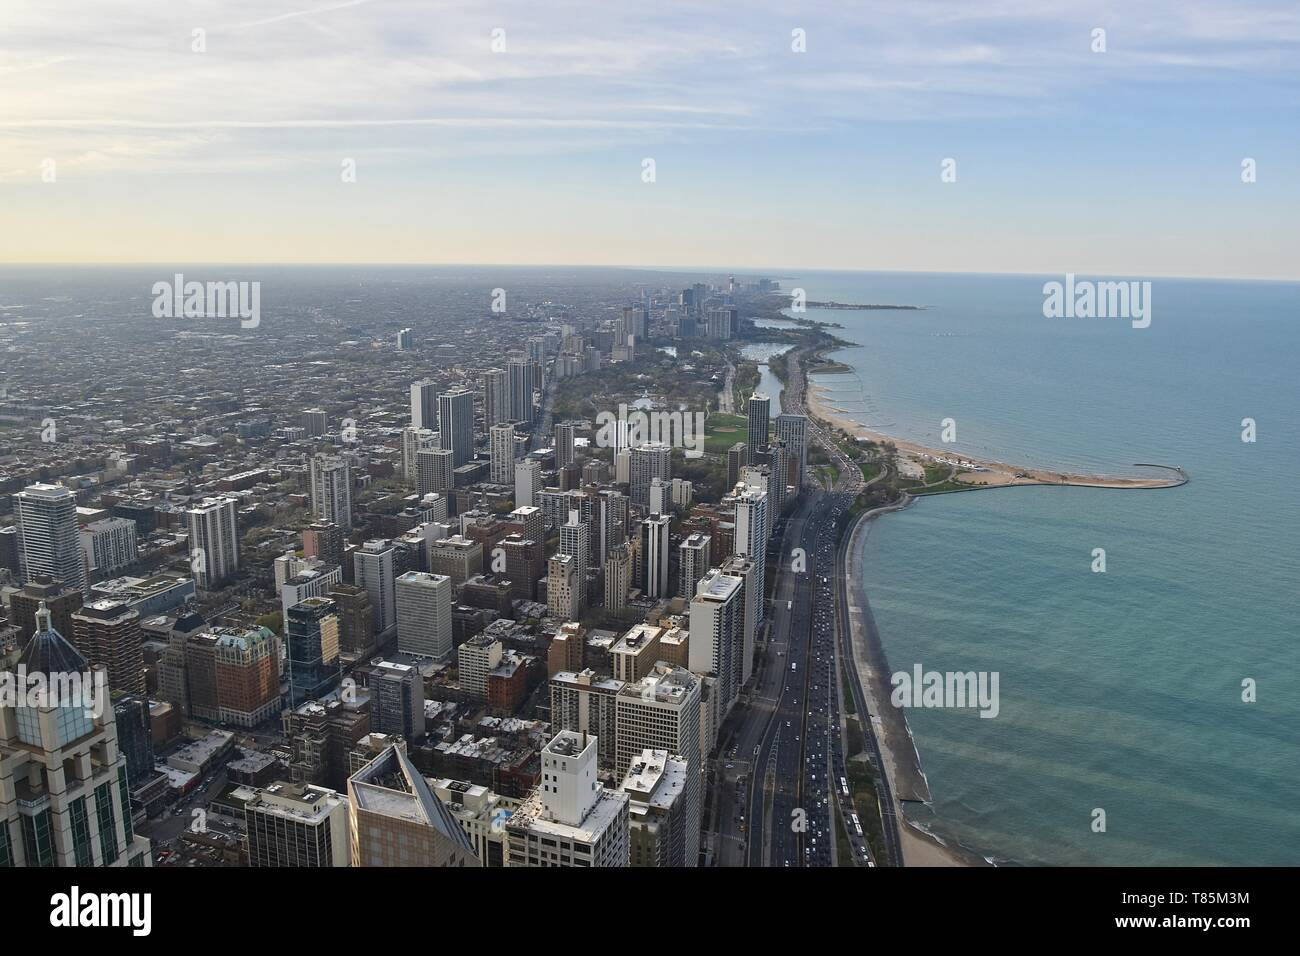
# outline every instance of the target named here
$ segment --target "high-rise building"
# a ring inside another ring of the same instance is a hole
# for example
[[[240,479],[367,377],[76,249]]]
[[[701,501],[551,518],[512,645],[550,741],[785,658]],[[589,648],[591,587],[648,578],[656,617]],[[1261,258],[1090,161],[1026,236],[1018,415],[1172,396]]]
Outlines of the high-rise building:
[[[265,626],[256,628],[219,630],[215,648],[215,674],[220,721],[238,727],[254,727],[279,715],[281,708],[280,681],[280,640]]]
[[[702,779],[703,770],[700,727],[702,686],[700,677],[684,668],[661,662],[641,680],[626,685],[616,698],[617,718],[616,773],[628,774],[645,749],[662,750],[687,762],[684,794],[683,865],[697,866],[699,849]]]
[[[413,347],[413,330],[408,327],[399,330],[396,339],[396,343],[398,351],[410,351]]]
[[[492,425],[489,430],[490,438],[490,479],[493,484],[508,485],[514,480],[515,466],[515,431],[513,423],[505,422]]]
[[[551,722],[553,730],[565,730],[594,735],[598,741],[598,759],[601,767],[612,770],[616,762],[616,698],[626,683],[621,680],[598,676],[593,670],[587,668],[579,672],[560,671],[551,678],[550,685]]]
[[[734,664],[734,678],[737,692],[748,682],[752,672],[755,641],[762,614],[764,583],[757,563],[749,557],[733,554],[726,559],[721,566],[723,573],[741,578],[743,583],[741,598],[743,607],[742,640]]]
[[[450,492],[455,486],[454,470],[454,454],[450,449],[426,448],[416,452],[417,479],[416,486],[421,495]]]
[[[564,553],[558,553],[549,559],[547,581],[547,603],[551,616],[563,621],[579,619],[581,611],[579,592],[581,577],[575,556]]]
[[[327,522],[315,522],[309,527],[303,530],[302,536],[304,556],[309,559],[316,559],[327,565],[343,565],[346,536],[340,527]]]
[[[396,611],[394,585],[396,577],[396,550],[390,539],[375,539],[364,543],[363,547],[353,552],[355,585],[366,590],[371,604],[374,636],[382,644],[396,628]]]
[[[127,758],[119,749],[115,710],[109,703],[107,679],[101,667],[93,670],[78,650],[53,628],[47,608],[37,610],[36,632],[17,662],[29,675],[42,674],[51,693],[35,707],[26,694],[0,694],[0,867],[152,866],[150,841],[133,831]]]
[[[646,675],[659,659],[659,645],[661,637],[666,633],[666,628],[645,623],[638,623],[629,628],[612,646],[609,651],[611,669],[615,679],[627,682],[636,682]]]
[[[767,445],[768,441],[770,418],[770,397],[756,392],[750,396],[747,406],[748,424],[748,433],[747,444],[750,449],[756,449]]]
[[[679,546],[679,580],[678,595],[689,599],[695,595],[698,582],[710,568],[710,536],[697,532],[688,536]]]
[[[132,609],[124,602],[108,599],[102,599],[88,604],[72,614],[73,636],[78,649],[92,664],[103,665],[107,671],[109,686],[112,690],[128,694],[143,695],[146,690],[145,673],[139,613]]]
[[[80,546],[75,496],[72,490],[57,484],[36,483],[13,495],[13,508],[18,524],[20,558],[25,581],[43,573],[84,594],[89,593],[82,550]]]
[[[555,465],[557,469],[563,468],[575,461],[575,440],[576,424],[571,422],[561,422],[554,425],[554,433]]]
[[[453,644],[451,606],[452,602],[452,579],[442,574],[411,571],[396,578],[396,603],[397,645],[400,652],[442,660],[452,652]]]
[[[736,659],[743,651],[744,608],[743,607],[743,578],[712,569],[702,578],[690,606],[689,667],[696,674],[713,674],[717,677],[720,704],[718,713],[726,715],[738,695]]]
[[[807,458],[808,444],[807,435],[808,419],[804,415],[788,413],[783,413],[775,419],[776,437],[784,442],[790,457],[789,474],[787,478],[788,483],[794,486],[797,493],[807,472]]]
[[[335,791],[314,785],[278,782],[258,792],[244,804],[250,867],[345,867],[350,865],[347,801]]]
[[[597,738],[562,730],[542,749],[542,782],[506,821],[508,866],[544,867],[549,866],[626,867],[628,863],[628,795],[605,789],[597,781]]]
[[[472,576],[483,572],[483,543],[462,535],[453,535],[446,538],[437,539],[428,547],[429,569],[433,573],[449,577],[452,585],[459,588]]]
[[[500,640],[487,633],[481,633],[468,639],[457,648],[459,681],[461,690],[475,700],[486,701],[488,694],[488,674],[501,663],[503,646]]]
[[[483,373],[484,417],[485,425],[490,426],[509,420],[509,380],[505,370],[491,369]]]
[[[540,462],[530,458],[516,462],[514,467],[515,483],[515,491],[514,502],[517,507],[538,505],[537,496],[542,487]]]
[[[375,645],[375,621],[368,591],[363,587],[352,584],[338,583],[330,591],[327,596],[334,601],[338,610],[340,630],[340,654],[352,659],[365,658]]]
[[[780,517],[784,509],[789,461],[789,455],[783,443],[778,439],[767,446],[755,450],[752,456],[755,465],[767,469],[766,480],[769,512],[769,533],[776,520]]]
[[[391,745],[377,757],[352,775],[347,782],[352,866],[466,867],[480,865],[472,845],[456,818],[431,789],[428,783],[403,752]]]
[[[626,609],[628,592],[632,584],[632,557],[630,549],[625,542],[609,549],[604,565],[604,605],[607,613],[617,615]]]
[[[439,428],[438,417],[438,408],[437,387],[435,382],[427,381],[414,382],[410,388],[411,427],[418,429],[434,430]]]
[[[191,564],[197,587],[206,590],[213,590],[229,582],[239,569],[239,542],[236,511],[238,502],[232,498],[207,498],[187,510]]]
[[[474,420],[474,393],[466,389],[454,389],[438,396],[440,441],[442,446],[453,452],[453,468],[459,467],[473,458],[475,445]]]
[[[431,429],[409,426],[402,429],[402,455],[403,475],[407,484],[413,487],[418,486],[419,480],[418,455],[421,451],[439,448],[441,437],[439,432]]]
[[[651,597],[666,597],[670,595],[669,580],[669,535],[671,520],[667,515],[652,514],[641,522],[640,528],[643,577],[638,583],[645,595]]]
[[[590,525],[582,519],[579,511],[574,510],[569,512],[568,521],[560,527],[559,553],[573,554],[577,561],[577,568],[580,579],[579,607],[586,607],[585,580],[586,573],[591,561]]]
[[[371,668],[368,686],[371,704],[371,727],[373,732],[399,735],[407,742],[413,744],[421,741],[425,738],[423,681],[419,669],[409,664],[381,660]]]
[[[10,624],[18,629],[18,637],[23,646],[36,632],[36,613],[43,604],[50,613],[53,629],[70,638],[74,637],[72,615],[82,607],[84,598],[81,589],[74,587],[65,587],[63,583],[44,574],[29,576],[21,591],[13,592],[9,598]]]
[[[513,359],[507,364],[509,406],[508,417],[513,420],[530,424],[535,420],[533,392],[542,389],[542,366],[537,362],[524,359]]]
[[[749,558],[755,565],[760,588],[765,588],[766,574],[766,556],[770,521],[768,496],[765,490],[756,490],[751,486],[742,490],[735,500],[735,530],[733,554]],[[765,608],[764,593],[754,594],[758,616],[755,626],[763,620]]]
[[[681,867],[698,865],[698,858],[687,858],[691,826],[699,827],[698,813],[692,820],[693,807],[689,795],[691,768],[685,757],[670,755],[665,750],[645,749],[635,757],[620,787],[629,797],[630,835],[630,865],[634,867]],[[698,831],[695,840],[698,854]]]
[[[301,423],[308,436],[312,438],[324,436],[328,429],[328,417],[326,411],[320,408],[311,408],[303,411],[301,415]]]
[[[87,524],[80,532],[80,541],[88,569],[106,578],[137,561],[137,534],[135,522],[124,518],[107,518]]]
[[[314,596],[290,608],[285,623],[288,664],[290,706],[295,707],[307,701],[327,696],[341,678],[341,664],[339,656],[339,631],[336,604],[327,598]]]
[[[311,511],[321,520],[337,525],[345,531],[352,531],[352,469],[347,459],[337,455],[316,455],[311,461]]]
[[[633,503],[648,507],[650,502],[650,488],[652,479],[657,478],[667,482],[671,477],[671,448],[666,443],[652,442],[630,449],[630,496]]]
[[[737,442],[728,449],[727,462],[727,483],[726,487],[731,488],[740,480],[741,469],[749,464],[748,446],[743,442]]]

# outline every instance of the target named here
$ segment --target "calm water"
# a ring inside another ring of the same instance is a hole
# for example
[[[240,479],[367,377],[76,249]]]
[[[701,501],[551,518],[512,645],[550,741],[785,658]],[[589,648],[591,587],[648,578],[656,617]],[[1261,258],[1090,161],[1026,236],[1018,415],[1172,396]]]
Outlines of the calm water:
[[[1140,461],[1186,467],[1192,484],[1165,491],[1037,488],[994,490],[935,497],[876,522],[866,543],[866,585],[893,670],[999,671],[1001,714],[980,720],[974,710],[910,710],[909,718],[932,790],[935,811],[917,819],[944,837],[1002,861],[1065,864],[1300,864],[1300,644],[1296,587],[1300,574],[1299,430],[1300,285],[1154,279],[1152,327],[1136,331],[1126,320],[1043,318],[1042,277],[822,273],[798,277],[809,298],[927,305],[927,312],[810,312],[810,317],[844,325],[840,335],[859,344],[837,354],[855,373],[818,378],[853,417],[885,432],[938,444],[942,418],[956,420],[959,451],[1027,464],[1121,473]],[[1258,442],[1242,443],[1241,420],[1257,420]],[[1093,548],[1106,549],[1107,573],[1091,573]],[[1258,702],[1242,703],[1242,680],[1257,681]],[[1094,807],[1106,811],[1106,833],[1090,832]]]
[[[767,363],[770,359],[789,351],[791,345],[780,343],[751,343],[742,347],[741,352],[744,357],[757,362],[760,378],[756,391],[767,395],[770,400],[769,415],[774,418],[782,412],[781,401],[782,385]]]

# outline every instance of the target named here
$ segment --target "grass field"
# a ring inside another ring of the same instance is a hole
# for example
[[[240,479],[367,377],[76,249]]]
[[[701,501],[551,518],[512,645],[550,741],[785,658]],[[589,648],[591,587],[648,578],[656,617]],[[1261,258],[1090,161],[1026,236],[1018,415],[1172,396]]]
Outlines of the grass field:
[[[711,454],[725,454],[737,441],[746,441],[748,425],[746,417],[714,413],[709,418],[706,424],[705,452]]]

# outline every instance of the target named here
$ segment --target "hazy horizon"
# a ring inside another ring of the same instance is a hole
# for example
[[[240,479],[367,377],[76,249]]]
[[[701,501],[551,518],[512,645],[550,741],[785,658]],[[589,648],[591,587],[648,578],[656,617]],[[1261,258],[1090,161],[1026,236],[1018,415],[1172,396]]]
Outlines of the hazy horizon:
[[[0,192],[6,211],[0,262],[19,264],[217,262],[320,264],[513,264],[680,268],[682,263],[730,262],[729,269],[793,269],[1298,279],[1292,239],[1299,210],[1300,8],[1270,0],[1222,9],[1208,3],[1094,4],[1008,0],[977,10],[955,0],[905,5],[659,4],[651,12],[638,6],[420,3],[409,0],[231,0],[218,6],[196,0],[157,5],[69,2],[56,20],[35,0],[13,0],[0,13],[0,74],[10,94],[0,106]]]

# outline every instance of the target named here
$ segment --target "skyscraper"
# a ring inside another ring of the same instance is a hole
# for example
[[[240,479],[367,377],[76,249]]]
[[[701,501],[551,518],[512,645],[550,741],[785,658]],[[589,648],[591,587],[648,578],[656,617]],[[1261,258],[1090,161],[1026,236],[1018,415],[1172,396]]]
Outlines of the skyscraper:
[[[382,660],[371,669],[369,684],[371,703],[371,729],[376,732],[401,735],[408,743],[417,743],[425,738],[423,680],[418,669],[411,665]]]
[[[76,500],[73,491],[61,485],[36,483],[13,495],[13,508],[18,522],[19,546],[25,581],[36,575],[45,574],[63,582],[66,587],[75,588],[85,594],[88,588],[76,514]]]
[[[78,650],[93,664],[102,664],[106,668],[110,690],[140,696],[146,692],[145,671],[139,613],[132,609],[125,602],[108,599],[101,599],[84,606],[72,615],[73,633]]]
[[[515,431],[512,422],[493,424],[490,428],[490,479],[493,484],[508,485],[514,480],[515,450]]]
[[[436,383],[429,381],[421,381],[412,384],[410,388],[411,403],[411,426],[418,429],[434,430],[438,428],[438,407]]]
[[[784,442],[790,456],[788,483],[794,486],[797,493],[807,472],[807,429],[808,421],[805,415],[784,413],[776,417],[775,424],[777,438]]]
[[[451,604],[452,600],[452,579],[446,575],[412,571],[397,577],[395,585],[397,636],[397,648],[404,653],[441,660],[448,656],[453,648]]]
[[[652,514],[643,520],[640,525],[643,578],[639,583],[645,595],[652,597],[669,597],[669,532],[671,520],[667,515]]]
[[[537,495],[541,488],[541,472],[540,463],[530,458],[515,462],[515,491],[514,502],[517,507],[538,506]]]
[[[554,431],[555,465],[558,470],[575,461],[575,452],[574,437],[577,426],[571,422],[555,423]]]
[[[743,442],[737,442],[728,449],[727,458],[727,483],[726,487],[731,488],[739,481],[741,471],[749,462],[749,446]]]
[[[418,472],[417,457],[419,452],[426,449],[434,449],[439,447],[440,435],[437,431],[409,426],[402,430],[402,453],[403,475],[409,485],[418,486]]]
[[[712,674],[716,676],[720,700],[719,717],[726,714],[734,703],[739,691],[736,680],[736,659],[743,651],[743,579],[713,568],[702,578],[697,587],[696,595],[690,603],[690,622],[689,663],[690,671],[697,674]]]
[[[770,409],[770,400],[768,396],[755,392],[750,396],[747,407],[748,413],[748,439],[747,443],[750,449],[760,448],[768,444]]]
[[[285,623],[291,707],[326,696],[340,679],[341,674],[338,618],[336,606],[332,600],[322,597],[312,597],[289,608]]]
[[[490,426],[509,420],[509,379],[505,370],[491,369],[483,373],[484,414],[486,426]]]
[[[107,679],[101,667],[93,670],[81,653],[52,627],[49,612],[42,606],[37,610],[36,632],[17,662],[29,675],[42,674],[51,693],[35,707],[26,694],[0,694],[0,867],[152,866],[150,841],[133,833],[127,758],[119,749],[115,712],[108,699]]]
[[[332,523],[347,532],[352,530],[352,483],[350,465],[345,457],[321,454],[313,457],[311,463],[311,493],[313,512],[318,519]]]
[[[609,549],[604,564],[604,599],[605,609],[608,614],[618,614],[626,609],[628,591],[631,585],[632,571],[632,559],[630,550],[626,543],[622,543]]]
[[[562,620],[576,620],[580,616],[579,577],[577,566],[577,558],[570,554],[558,553],[549,559],[547,581],[547,604],[551,615]]]
[[[694,596],[698,582],[710,568],[710,536],[697,532],[687,537],[679,546],[679,583],[678,594],[688,600]]]
[[[684,865],[694,866],[698,863],[702,777],[702,756],[700,722],[702,685],[700,677],[684,668],[660,661],[646,677],[624,687],[616,697],[617,718],[616,773],[627,774],[645,749],[663,750],[683,758],[689,765],[684,779],[687,808],[682,854]]]
[[[353,553],[354,567],[354,583],[367,592],[372,610],[375,637],[381,644],[396,627],[395,587],[395,548],[389,539],[376,539],[367,542]]]
[[[756,567],[759,589],[765,588],[768,514],[768,500],[766,491],[747,488],[735,499],[736,515],[733,554],[753,561]],[[752,596],[758,617],[754,626],[763,619],[765,609],[763,592]]]
[[[443,493],[451,491],[454,487],[454,453],[448,448],[426,448],[417,452],[416,457],[418,479],[416,485],[420,494]]]
[[[630,496],[633,503],[648,507],[650,500],[650,488],[652,479],[657,477],[667,482],[671,477],[671,448],[666,444],[655,442],[643,444],[630,450]]]
[[[512,360],[507,364],[509,406],[508,417],[513,420],[531,424],[534,420],[533,393],[542,387],[541,364],[521,358]]]
[[[197,587],[207,590],[217,588],[231,580],[239,568],[239,542],[236,515],[237,502],[232,498],[208,498],[187,510],[191,564]]]
[[[473,458],[475,442],[474,433],[474,393],[466,389],[454,389],[438,396],[440,441],[443,448],[451,449],[453,456],[453,468],[461,466]]]
[[[560,527],[559,552],[573,554],[577,560],[577,566],[580,574],[585,574],[591,562],[590,531],[590,524],[583,520],[579,511],[570,509],[567,522]]]

